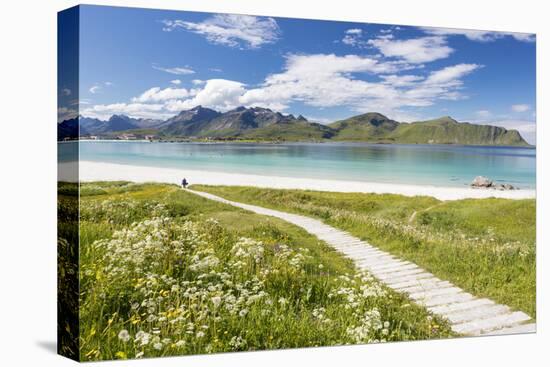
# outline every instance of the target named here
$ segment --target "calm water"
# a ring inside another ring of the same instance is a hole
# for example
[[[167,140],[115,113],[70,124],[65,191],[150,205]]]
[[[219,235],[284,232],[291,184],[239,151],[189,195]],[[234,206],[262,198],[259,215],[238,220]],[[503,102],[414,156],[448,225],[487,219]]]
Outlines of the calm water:
[[[440,186],[463,186],[469,184],[476,175],[487,176],[498,182],[509,183],[524,188],[535,188],[535,149],[499,147],[474,147],[419,145],[381,145],[357,143],[289,144],[233,144],[122,142],[81,142],[80,160],[158,167],[183,168],[198,170],[294,177],[415,184],[430,184]],[[64,159],[75,144],[59,144],[59,158]]]

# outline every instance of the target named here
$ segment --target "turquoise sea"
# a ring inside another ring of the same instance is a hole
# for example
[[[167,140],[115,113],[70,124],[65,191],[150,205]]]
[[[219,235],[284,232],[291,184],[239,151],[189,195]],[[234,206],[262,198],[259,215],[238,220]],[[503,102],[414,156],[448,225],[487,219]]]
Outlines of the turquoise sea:
[[[287,144],[187,143],[87,141],[80,143],[80,160],[158,167],[162,167],[261,175],[410,184],[425,184],[462,187],[469,184],[476,175],[483,175],[502,183],[510,183],[521,188],[535,188],[536,150],[532,148],[457,146],[443,145],[387,145],[360,143],[291,143]],[[76,144],[59,144],[59,159],[64,160],[77,145]]]

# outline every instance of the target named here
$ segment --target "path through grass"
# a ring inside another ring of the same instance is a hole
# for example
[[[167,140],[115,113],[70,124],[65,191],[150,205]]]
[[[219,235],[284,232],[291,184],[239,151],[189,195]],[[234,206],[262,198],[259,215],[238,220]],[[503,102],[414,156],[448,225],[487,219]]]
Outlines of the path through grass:
[[[445,279],[478,296],[490,298],[536,317],[536,255],[536,204],[534,199],[520,200],[498,199],[473,199],[443,202],[430,197],[410,197],[386,194],[341,193],[292,190],[283,190],[241,187],[206,186],[196,185],[192,189],[205,191],[232,200],[315,217],[331,225],[349,232],[399,257],[413,262],[439,277]]]

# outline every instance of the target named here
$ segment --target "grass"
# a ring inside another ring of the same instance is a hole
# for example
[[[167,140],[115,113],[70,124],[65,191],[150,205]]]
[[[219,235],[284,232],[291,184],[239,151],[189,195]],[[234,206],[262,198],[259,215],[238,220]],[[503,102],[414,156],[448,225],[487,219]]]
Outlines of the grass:
[[[219,352],[427,339],[454,336],[447,323],[379,283],[368,274],[357,272],[350,261],[302,229],[280,220],[255,214],[196,196],[173,185],[97,182],[81,185],[80,232],[80,323],[79,351],[81,360],[102,360]]]
[[[334,193],[294,190],[281,190],[244,187],[194,186],[194,189],[209,192],[228,199],[306,215],[320,219],[333,226],[347,231],[401,258],[414,262],[439,277],[450,281],[476,295],[490,298],[536,317],[536,229],[536,200],[478,199],[443,202],[430,197],[410,197],[386,194]]]

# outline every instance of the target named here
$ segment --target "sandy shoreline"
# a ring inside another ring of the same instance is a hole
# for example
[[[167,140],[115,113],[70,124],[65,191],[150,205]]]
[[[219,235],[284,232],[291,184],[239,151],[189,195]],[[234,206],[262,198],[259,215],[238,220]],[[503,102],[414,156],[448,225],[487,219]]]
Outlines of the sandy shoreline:
[[[455,200],[469,198],[483,198],[494,197],[514,199],[535,198],[535,190],[523,190],[505,191],[474,189],[467,187],[442,187],[422,185],[393,184],[370,182],[329,180],[302,178],[281,177],[204,171],[183,169],[163,168],[127,165],[86,161],[80,161],[80,180],[84,182],[104,180],[123,180],[137,182],[154,182],[179,184],[184,176],[192,184],[253,186],[267,188],[306,189],[322,191],[346,192],[381,193],[401,194],[407,196],[431,196],[441,200]],[[59,180],[74,181],[74,178],[67,176],[65,172],[70,172],[69,163],[61,163],[58,175]]]

